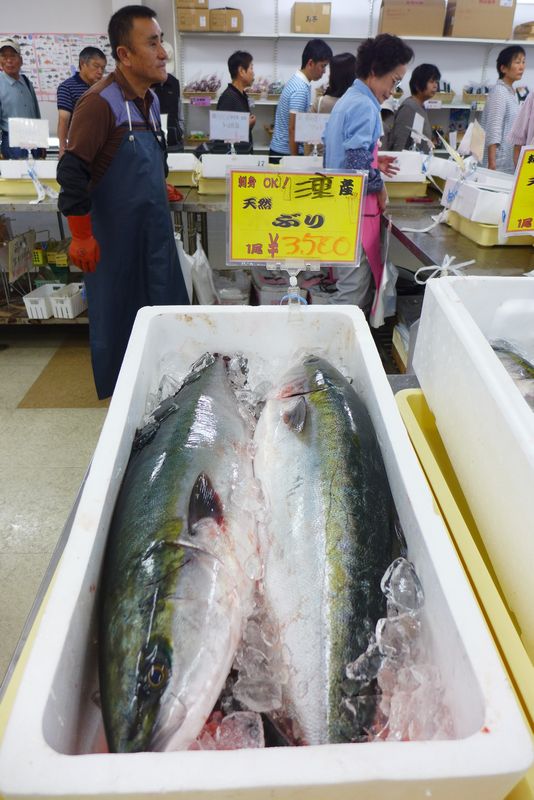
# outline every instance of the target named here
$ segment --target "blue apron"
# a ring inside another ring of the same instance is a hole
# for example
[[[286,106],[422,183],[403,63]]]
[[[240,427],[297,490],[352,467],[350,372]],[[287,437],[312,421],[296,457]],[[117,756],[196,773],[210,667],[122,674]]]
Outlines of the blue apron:
[[[98,396],[102,399],[112,395],[137,312],[142,306],[185,304],[190,305],[177,253],[166,189],[162,148],[157,136],[161,136],[151,110],[150,117],[154,131],[133,129],[132,120],[143,121],[136,104],[124,100],[129,127],[110,166],[92,193],[91,219],[94,235],[100,246],[101,257],[95,272],[85,274],[88,306],[93,373]]]

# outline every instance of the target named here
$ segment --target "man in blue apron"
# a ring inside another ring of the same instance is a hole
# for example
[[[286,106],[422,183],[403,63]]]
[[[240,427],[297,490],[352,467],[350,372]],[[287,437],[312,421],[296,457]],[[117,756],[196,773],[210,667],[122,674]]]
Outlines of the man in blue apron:
[[[109,397],[113,392],[137,310],[146,305],[189,304],[176,248],[165,183],[166,149],[160,123],[159,103],[149,86],[166,79],[166,53],[162,45],[162,34],[153,12],[148,6],[124,6],[111,17],[108,33],[117,69],[94,85],[77,103],[71,122],[68,146],[58,165],[58,181],[61,186],[58,204],[61,212],[66,215],[72,235],[70,254],[72,262],[84,270],[88,302],[93,372],[99,398]]]

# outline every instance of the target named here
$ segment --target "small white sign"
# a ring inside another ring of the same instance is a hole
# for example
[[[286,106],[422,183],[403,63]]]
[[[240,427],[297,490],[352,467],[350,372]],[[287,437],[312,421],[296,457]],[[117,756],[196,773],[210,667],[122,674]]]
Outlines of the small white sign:
[[[305,142],[311,144],[320,144],[329,115],[318,113],[306,113],[296,112],[295,131],[295,141],[300,142]]]
[[[245,112],[215,111],[210,111],[210,138],[220,140],[227,142],[249,142],[249,121],[250,115]]]
[[[45,119],[17,118],[13,117],[8,119],[9,144],[13,147],[19,147],[25,149],[45,148],[48,146],[49,128],[49,121]]]
[[[411,136],[414,142],[418,144],[422,141],[420,136],[418,134],[422,133],[424,124],[424,119],[422,115],[416,112],[414,118],[412,125],[412,131]]]
[[[442,101],[438,99],[430,99],[424,102],[424,107],[427,109],[441,109],[442,107]]]

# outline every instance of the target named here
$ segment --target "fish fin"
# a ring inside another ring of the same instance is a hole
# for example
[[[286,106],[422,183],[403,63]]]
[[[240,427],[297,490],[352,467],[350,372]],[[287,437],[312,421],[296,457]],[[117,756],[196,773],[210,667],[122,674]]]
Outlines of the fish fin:
[[[188,529],[191,534],[196,523],[203,519],[210,518],[214,519],[219,526],[223,520],[223,507],[220,499],[206,473],[202,472],[197,478],[190,495],[188,514]]]
[[[301,395],[291,408],[282,412],[282,418],[284,423],[292,430],[300,434],[304,428],[307,412],[307,407],[305,398]]]
[[[150,422],[142,428],[137,430],[132,445],[132,451],[139,451],[153,439],[160,427],[159,422]]]

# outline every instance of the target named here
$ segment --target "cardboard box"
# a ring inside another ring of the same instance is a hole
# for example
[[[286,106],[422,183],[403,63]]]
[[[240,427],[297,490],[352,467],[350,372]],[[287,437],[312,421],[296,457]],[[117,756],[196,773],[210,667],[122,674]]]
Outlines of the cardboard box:
[[[176,4],[177,10],[184,9],[192,9],[194,8],[199,9],[203,9],[208,10],[209,0],[177,0]]]
[[[316,35],[321,34],[328,34],[330,31],[331,3],[305,3],[297,2],[293,4],[291,15],[291,32],[296,33],[304,33]]]
[[[507,39],[511,37],[515,10],[516,0],[449,0],[447,7],[445,26],[445,36],[464,38],[499,39]]]
[[[378,26],[378,33],[388,33],[398,35],[442,36],[444,26],[446,10],[445,0],[382,0]]]
[[[209,19],[210,31],[215,31],[237,33],[243,32],[243,17],[242,12],[238,9],[225,7],[223,8],[211,9],[209,13]]]
[[[209,31],[209,10],[193,9],[181,9],[177,8],[177,25],[179,31],[185,31],[198,32]]]
[[[195,797],[216,800],[285,800],[300,798],[411,800],[416,797],[502,800],[532,763],[532,742],[495,647],[437,509],[408,437],[363,313],[356,307],[275,308],[167,306],[142,308],[138,313],[110,407],[78,504],[71,530],[32,644],[0,746],[0,793],[6,800],[96,798],[103,800],[184,800]],[[440,667],[446,700],[454,721],[455,735],[451,740],[380,742],[250,750],[115,754],[102,751],[100,711],[93,698],[97,683],[95,624],[98,611],[98,587],[107,530],[136,429],[145,414],[148,395],[156,390],[169,355],[182,371],[206,351],[243,353],[251,362],[286,366],[293,353],[314,351],[319,345],[326,358],[346,367],[370,413],[377,435],[409,553],[425,592],[424,619],[430,635],[429,658]]]

